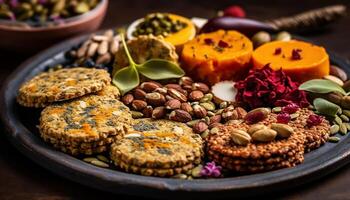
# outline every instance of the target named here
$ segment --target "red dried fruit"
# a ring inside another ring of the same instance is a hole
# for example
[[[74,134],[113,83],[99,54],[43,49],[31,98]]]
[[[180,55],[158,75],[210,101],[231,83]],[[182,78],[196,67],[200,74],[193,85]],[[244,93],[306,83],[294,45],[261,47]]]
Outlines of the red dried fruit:
[[[244,18],[246,15],[246,14],[243,8],[239,6],[233,5],[234,6],[230,6],[223,10],[223,15],[226,16],[236,17],[240,18]]]
[[[291,116],[287,113],[281,113],[277,115],[277,121],[278,123],[289,124],[287,123],[291,120]]]
[[[299,83],[292,81],[290,77],[285,74],[282,70],[274,71],[267,65],[261,69],[254,69],[250,70],[248,76],[243,80],[238,82],[234,85],[237,90],[236,101],[245,104],[251,108],[266,107],[285,106],[289,104],[294,103],[301,107],[307,107],[309,103],[306,97],[306,92],[298,89]]]
[[[321,122],[322,124],[323,118],[321,116],[317,115],[310,115],[307,120],[307,126],[310,126],[308,127],[319,125]]]
[[[276,48],[274,54],[274,55],[278,55],[281,54],[282,50],[281,48]]]
[[[300,60],[301,58],[300,52],[303,50],[299,49],[294,49],[293,48],[292,53],[291,59],[294,60]]]
[[[298,111],[299,107],[297,104],[293,103],[292,103],[290,104],[289,104],[285,106],[282,108],[282,112],[290,114],[296,113],[294,112]]]
[[[204,40],[205,44],[210,45],[211,45],[215,42],[210,38],[205,38]]]
[[[226,48],[229,47],[229,44],[226,42],[222,40],[220,40],[218,44],[218,46],[222,48]]]

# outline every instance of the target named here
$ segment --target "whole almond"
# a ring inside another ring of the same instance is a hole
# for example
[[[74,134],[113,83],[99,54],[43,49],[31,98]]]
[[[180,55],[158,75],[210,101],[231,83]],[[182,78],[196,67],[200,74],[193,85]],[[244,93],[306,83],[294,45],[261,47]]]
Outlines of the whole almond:
[[[134,94],[134,98],[138,100],[144,100],[146,96],[146,92],[139,88],[136,88],[133,93]]]
[[[157,107],[153,109],[152,116],[153,119],[160,119],[164,117],[166,113],[165,107],[161,106],[162,107]]]
[[[109,63],[111,61],[111,57],[112,58],[110,53],[106,53],[106,54],[101,55],[97,58],[96,63],[96,64],[100,64]]]
[[[193,107],[193,111],[194,115],[198,118],[202,118],[206,116],[207,114],[207,110],[201,106],[199,105],[194,105]]]
[[[167,101],[165,104],[166,109],[172,110],[175,109],[179,109],[181,106],[181,102],[179,100],[175,99],[170,99],[172,100]]]
[[[172,111],[169,116],[170,121],[171,120],[185,123],[192,120],[192,119],[191,115],[187,112],[183,110],[177,109],[173,111]]]
[[[193,83],[192,86],[192,90],[199,90],[206,94],[207,93],[211,90],[210,89],[205,83],[200,83],[200,82],[198,83]]]
[[[107,53],[108,51],[108,42],[109,41],[105,40],[100,43],[97,51],[99,55],[103,55]]]
[[[331,75],[327,75],[323,77],[325,79],[333,82],[341,86],[345,85],[344,84],[344,82],[339,78],[335,76]]]
[[[193,110],[192,106],[188,103],[187,102],[185,103],[181,103],[180,109],[185,111],[191,114],[192,115],[193,114]]]
[[[335,76],[339,78],[343,81],[346,81],[347,80],[347,76],[346,72],[342,69],[334,65],[331,65],[330,68],[330,75],[331,75]]]
[[[141,100],[134,100],[131,104],[134,109],[135,110],[139,111],[144,109],[145,107],[146,109],[147,103],[145,101]]]
[[[148,93],[151,92],[153,92],[155,89],[160,88],[159,84],[158,84],[154,82],[143,82],[140,86],[141,89]]]
[[[145,117],[149,118],[152,117],[153,109],[153,107],[152,106],[148,106],[142,110],[142,112],[144,116]]]
[[[161,94],[156,92],[151,92],[153,93],[147,93],[145,97],[148,104],[155,106],[159,106],[164,105],[164,104],[166,101],[165,96]]]
[[[192,128],[195,133],[199,134],[207,130],[208,129],[208,125],[204,122],[202,121],[200,121],[196,123]]]
[[[168,95],[174,98],[175,99],[177,99],[182,102],[186,102],[187,101],[187,97],[182,93],[175,89],[171,88],[169,88],[168,91]]]
[[[134,99],[133,95],[131,94],[126,94],[126,95],[122,97],[122,102],[126,105],[128,105],[132,103]]]
[[[160,88],[156,88],[153,92],[157,92],[161,94],[166,95],[167,93],[167,88],[163,87],[158,87]]]
[[[170,89],[174,89],[180,91],[182,91],[183,90],[181,86],[178,84],[167,84],[166,83],[165,88]]]
[[[204,97],[204,95],[202,91],[198,90],[196,90],[192,91],[189,95],[189,99],[192,101],[198,101]]]
[[[193,82],[192,78],[191,78],[187,76],[183,76],[185,77],[181,77],[179,81],[179,85],[184,86],[189,86],[187,85],[192,86]]]

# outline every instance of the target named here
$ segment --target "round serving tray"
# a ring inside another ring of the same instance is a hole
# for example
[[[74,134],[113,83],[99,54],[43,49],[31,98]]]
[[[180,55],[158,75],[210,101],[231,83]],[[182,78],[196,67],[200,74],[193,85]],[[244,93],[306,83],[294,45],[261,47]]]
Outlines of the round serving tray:
[[[6,130],[6,134],[10,142],[20,151],[34,161],[45,168],[68,179],[91,187],[110,192],[151,197],[184,198],[200,197],[202,198],[247,197],[254,195],[265,194],[269,192],[282,191],[315,180],[336,170],[350,161],[350,138],[347,136],[342,136],[339,143],[328,143],[316,150],[306,154],[304,162],[296,167],[284,169],[263,173],[225,178],[215,179],[184,180],[165,178],[150,177],[137,175],[114,170],[96,167],[69,155],[56,150],[47,144],[38,136],[38,132],[36,128],[40,113],[37,109],[30,109],[19,106],[16,102],[16,97],[18,89],[23,82],[44,70],[48,65],[52,65],[64,62],[63,52],[87,39],[88,36],[82,36],[61,43],[41,53],[25,62],[10,75],[3,86],[0,95],[0,102],[1,118]],[[350,64],[344,59],[339,57],[332,52],[328,52],[332,62],[342,68],[350,75]]]

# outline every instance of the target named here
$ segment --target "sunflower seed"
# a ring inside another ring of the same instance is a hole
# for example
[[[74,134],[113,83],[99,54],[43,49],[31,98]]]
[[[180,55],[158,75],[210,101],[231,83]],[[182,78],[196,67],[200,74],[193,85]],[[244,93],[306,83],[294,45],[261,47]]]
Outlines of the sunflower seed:
[[[328,140],[328,142],[335,143],[339,142],[340,140],[340,138],[338,137],[332,136],[334,137],[329,137]]]
[[[108,164],[99,160],[92,160],[91,163],[92,164],[96,166],[104,168],[108,168],[110,166]]]

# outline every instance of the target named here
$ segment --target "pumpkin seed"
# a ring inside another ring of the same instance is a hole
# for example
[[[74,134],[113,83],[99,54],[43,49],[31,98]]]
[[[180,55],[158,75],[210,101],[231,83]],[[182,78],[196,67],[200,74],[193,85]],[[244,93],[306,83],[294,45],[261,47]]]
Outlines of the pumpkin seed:
[[[187,179],[187,175],[185,174],[177,174],[173,176],[172,177],[172,178],[181,179]]]
[[[330,130],[330,134],[333,135],[337,133],[337,131],[338,133],[340,128],[339,125],[335,124],[331,126]]]
[[[201,136],[203,139],[207,137],[210,133],[210,131],[209,130],[205,130],[202,134],[201,132]]]
[[[328,140],[328,142],[335,143],[339,142],[340,140],[340,138],[335,136],[331,137],[329,137]]]
[[[341,121],[349,122],[349,119],[346,115],[342,114],[341,113],[340,118],[343,120]]]
[[[86,157],[88,158],[84,158],[83,161],[90,163],[93,161],[99,160],[97,158],[91,157]]]
[[[132,116],[135,120],[136,119],[143,117],[143,113],[141,112],[135,111],[131,111]]]
[[[99,160],[92,160],[91,163],[92,164],[96,166],[104,168],[108,168],[110,166],[108,164]]]
[[[347,129],[346,125],[344,124],[346,123],[342,123],[340,126],[340,129],[339,130],[342,135],[346,135],[348,130]]]
[[[299,117],[299,114],[297,113],[292,113],[294,114],[290,114],[291,120],[293,120]]]
[[[348,117],[350,117],[350,110],[343,110],[343,114],[347,116]]]
[[[109,163],[110,162],[108,158],[102,155],[97,155],[97,159],[104,162]]]
[[[336,116],[335,115],[334,121],[339,125],[343,124],[342,123],[342,121],[340,117]]]

